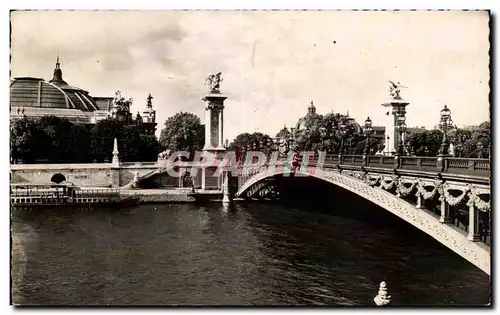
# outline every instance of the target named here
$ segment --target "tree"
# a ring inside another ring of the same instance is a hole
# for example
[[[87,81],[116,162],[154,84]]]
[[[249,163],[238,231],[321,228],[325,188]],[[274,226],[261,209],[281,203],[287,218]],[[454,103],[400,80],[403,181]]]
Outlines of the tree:
[[[40,150],[38,156],[42,157],[52,162],[65,161],[71,160],[73,153],[70,148],[70,142],[73,140],[69,137],[72,124],[68,119],[51,115],[39,118],[37,122],[39,135],[38,142]]]
[[[121,127],[117,137],[118,145],[118,149],[120,153],[120,160],[126,162],[137,161],[141,161],[141,154],[142,146],[141,137],[137,126],[132,125]]]
[[[85,125],[73,124],[67,119],[54,116],[45,116],[38,119],[31,119],[25,118],[12,120],[10,127],[10,149],[13,162],[20,160],[26,163],[33,163],[38,161],[75,163],[82,162],[99,162],[110,161],[112,157],[113,143],[114,138],[118,138],[120,157],[121,161],[151,161],[156,160],[159,150],[159,146],[155,136],[147,134],[141,125],[125,125],[114,120],[103,120],[94,125]]]
[[[161,132],[159,143],[163,149],[169,149],[173,152],[178,151],[187,151],[192,152],[202,149],[204,144],[204,128],[200,121],[199,117],[191,113],[184,112],[180,112],[169,118],[165,121],[164,127]]]
[[[463,157],[478,157],[478,144],[480,143],[483,147],[483,158],[486,154],[486,148],[490,148],[491,144],[491,125],[489,120],[478,125],[465,128],[459,128],[449,131],[448,136],[448,141],[454,145],[456,155]],[[439,150],[441,146],[443,138],[443,134],[441,130],[435,130],[413,133],[407,137],[407,144],[412,148],[415,155],[420,156],[435,156],[439,154]]]
[[[299,120],[297,126],[304,128],[295,132],[296,142],[298,150],[305,150],[335,152],[339,152],[342,142],[344,138],[344,148],[346,153],[354,153],[359,142],[366,138],[360,133],[359,126],[353,120],[344,115],[337,113],[330,113],[324,116],[315,114],[309,115]],[[345,124],[345,134],[343,135],[341,131],[341,123]]]
[[[16,162],[17,161],[29,162],[34,161],[35,157],[34,147],[35,147],[36,140],[34,136],[36,132],[36,125],[33,121],[26,118],[12,120],[10,127],[10,143],[11,159]]]
[[[230,150],[234,151],[238,154],[245,151],[252,150],[261,151],[268,147],[268,145],[273,144],[272,139],[269,135],[258,132],[252,133],[244,133],[240,134],[230,143],[229,148]]]
[[[161,151],[160,146],[158,140],[155,135],[142,133],[140,135],[140,141],[141,145],[140,150],[140,160],[143,161],[156,161],[157,159],[158,153]]]
[[[476,126],[473,126],[465,129],[471,133],[471,137],[463,143],[463,157],[477,157],[479,152],[478,144],[481,144],[483,148],[482,156],[486,158],[486,151],[491,149],[491,125],[490,121],[486,121]]]
[[[342,142],[342,136],[344,141],[344,149],[346,153],[351,153],[359,142],[364,140],[365,137],[361,134],[359,132],[357,124],[352,120],[348,119],[348,117],[342,114],[336,113],[330,113],[325,115],[323,121],[324,135],[324,141],[327,145],[325,148],[327,152],[339,152]],[[343,136],[340,128],[343,123],[345,126],[345,133]]]
[[[91,154],[94,161],[99,162],[111,161],[114,142],[115,136],[118,141],[118,136],[120,133],[120,124],[114,120],[110,120],[106,119],[97,122],[92,128],[90,134]],[[120,155],[125,154],[125,152],[120,152]]]
[[[67,134],[68,142],[68,150],[69,154],[67,157],[67,161],[88,163],[93,161],[91,143],[91,127],[84,125],[72,124],[69,129],[68,136]]]
[[[427,130],[429,131],[411,133],[406,140],[407,145],[412,149],[414,155],[419,156],[437,156],[442,143],[443,137],[443,133],[439,130]]]
[[[368,155],[373,155],[381,148],[381,144],[379,140],[375,138],[371,137],[369,139],[368,151]],[[356,143],[354,150],[354,154],[359,155],[363,154],[364,152],[365,147],[366,143],[366,138]]]

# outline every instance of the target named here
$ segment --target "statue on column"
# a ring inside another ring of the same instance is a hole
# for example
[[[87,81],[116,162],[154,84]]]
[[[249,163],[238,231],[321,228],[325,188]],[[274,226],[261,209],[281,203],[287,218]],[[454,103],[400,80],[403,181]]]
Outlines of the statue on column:
[[[223,80],[221,71],[216,74],[210,74],[206,80],[205,85],[207,85],[209,87],[209,91],[211,92],[220,93],[220,84]]]
[[[390,85],[389,90],[390,96],[394,98],[395,99],[401,99],[400,94],[402,88],[407,88],[398,81],[397,83],[392,82],[394,81],[389,81]]]
[[[152,107],[152,100],[154,99],[151,94],[152,93],[149,93],[146,99],[147,101],[147,107]]]

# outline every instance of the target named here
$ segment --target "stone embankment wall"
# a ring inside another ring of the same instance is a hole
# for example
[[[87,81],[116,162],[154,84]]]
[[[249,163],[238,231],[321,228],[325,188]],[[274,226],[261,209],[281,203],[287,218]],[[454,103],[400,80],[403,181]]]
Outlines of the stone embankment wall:
[[[169,190],[159,189],[131,189],[129,190],[121,190],[120,193],[121,196],[134,197],[138,197],[141,203],[181,203],[194,202],[196,199],[188,195],[191,189],[173,189]]]
[[[21,183],[44,184],[50,183],[53,176],[57,174],[62,174],[67,182],[71,182],[78,186],[101,187],[112,187],[112,176],[111,169],[108,163],[96,163],[94,164],[25,164],[11,165],[10,172],[11,170],[11,183]]]

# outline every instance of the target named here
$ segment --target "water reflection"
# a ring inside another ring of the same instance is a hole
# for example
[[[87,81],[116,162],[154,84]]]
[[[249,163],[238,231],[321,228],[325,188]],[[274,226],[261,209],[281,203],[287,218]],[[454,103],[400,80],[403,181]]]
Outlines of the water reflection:
[[[175,205],[146,205],[118,210],[104,209],[82,212],[68,212],[50,209],[46,211],[15,212],[12,219],[13,302],[24,304],[147,305],[151,304],[218,305],[288,305],[293,304],[372,305],[380,281],[387,280],[394,304],[485,304],[488,296],[488,276],[432,239],[396,219],[374,222],[358,215],[338,215],[327,209],[302,209],[277,205],[255,204],[208,205],[179,204]]]

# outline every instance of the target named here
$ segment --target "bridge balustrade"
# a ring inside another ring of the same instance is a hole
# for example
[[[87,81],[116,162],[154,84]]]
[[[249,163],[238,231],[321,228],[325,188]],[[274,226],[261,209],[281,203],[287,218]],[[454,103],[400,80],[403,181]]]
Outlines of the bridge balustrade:
[[[344,155],[342,158],[341,164],[348,165],[355,165],[355,156],[353,155]]]
[[[462,174],[476,174],[480,176],[485,176],[489,175],[491,171],[490,168],[490,162],[488,159],[468,158],[446,158],[444,165],[444,172]]]
[[[396,169],[431,172],[437,172],[468,175],[474,175],[484,177],[490,175],[490,162],[488,159],[468,158],[443,158],[440,162],[440,157],[427,157],[405,156],[399,156],[396,160],[395,156],[366,156],[366,162],[362,155],[345,155],[340,158],[335,154],[326,154],[324,160],[323,167],[349,166],[359,166],[379,168]],[[308,161],[308,166],[313,167],[317,165],[319,155],[310,155]]]

